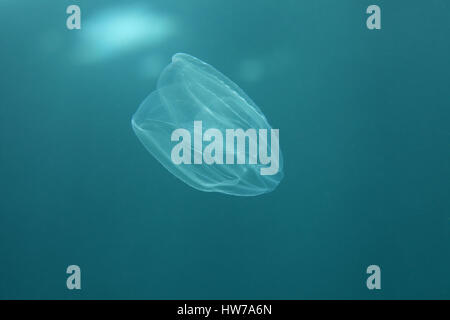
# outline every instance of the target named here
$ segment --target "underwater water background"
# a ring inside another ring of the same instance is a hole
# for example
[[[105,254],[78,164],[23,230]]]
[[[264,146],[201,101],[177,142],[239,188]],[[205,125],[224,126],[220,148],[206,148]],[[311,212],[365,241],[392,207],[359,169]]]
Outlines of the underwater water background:
[[[0,81],[0,299],[407,299],[450,298],[450,2],[445,0],[407,1],[308,0],[257,1],[221,0],[50,1],[0,0],[1,48]],[[284,179],[274,192],[256,197],[237,197],[197,191],[172,176],[146,151],[133,132],[129,121],[141,102],[155,88],[158,75],[175,52],[185,52],[208,62],[238,84],[257,103],[274,127],[280,129],[280,143],[284,158]],[[365,9],[373,3],[381,6],[382,30],[367,30]],[[72,3],[81,6],[82,30],[66,29],[66,7]],[[72,264],[81,266],[82,290],[66,289],[66,267]],[[373,263],[381,267],[381,290],[366,289],[366,268]]]

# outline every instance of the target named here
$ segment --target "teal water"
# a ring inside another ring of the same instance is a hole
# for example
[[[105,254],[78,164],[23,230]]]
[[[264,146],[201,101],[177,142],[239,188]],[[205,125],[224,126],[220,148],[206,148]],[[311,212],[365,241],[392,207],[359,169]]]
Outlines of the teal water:
[[[450,298],[450,41],[450,3],[445,0],[358,1],[354,0],[282,1],[195,0],[179,1],[50,1],[0,0],[1,48],[0,57],[0,299],[316,299],[389,299]],[[144,98],[155,89],[157,76],[175,52],[186,52],[206,61],[231,78],[259,105],[273,126],[280,129],[280,142],[284,158],[284,179],[273,193],[246,198],[196,191],[170,174],[141,146],[130,125],[130,119]],[[366,7],[377,3],[382,9],[382,30],[370,31],[365,27]],[[82,290],[70,292],[66,287],[66,268],[73,263],[82,269]],[[66,29],[66,6],[77,3],[82,9],[82,30]],[[381,291],[369,291],[366,287],[366,267],[372,264],[381,266]]]

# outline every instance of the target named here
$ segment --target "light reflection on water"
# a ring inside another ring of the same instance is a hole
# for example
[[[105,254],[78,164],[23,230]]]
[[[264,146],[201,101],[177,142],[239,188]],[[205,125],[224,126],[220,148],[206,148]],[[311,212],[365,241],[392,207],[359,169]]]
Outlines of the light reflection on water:
[[[119,6],[104,10],[97,14],[86,18],[86,22],[82,26],[82,32],[80,34],[76,52],[76,60],[81,63],[95,63],[105,60],[146,47],[150,47],[161,44],[175,33],[176,27],[173,18],[162,15],[142,5],[136,6]]]

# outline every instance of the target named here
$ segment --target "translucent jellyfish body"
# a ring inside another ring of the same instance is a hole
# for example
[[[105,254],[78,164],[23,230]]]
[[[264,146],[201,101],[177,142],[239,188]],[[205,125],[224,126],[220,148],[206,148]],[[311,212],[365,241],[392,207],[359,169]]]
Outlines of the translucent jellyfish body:
[[[275,189],[283,177],[283,160],[279,144],[279,131],[271,127],[263,113],[249,97],[233,82],[211,66],[190,55],[179,53],[172,56],[172,61],[162,72],[157,83],[157,90],[151,93],[142,103],[132,118],[132,126],[139,139],[145,147],[167,170],[190,186],[199,190],[209,192],[217,192],[240,196],[253,196],[269,192]]]

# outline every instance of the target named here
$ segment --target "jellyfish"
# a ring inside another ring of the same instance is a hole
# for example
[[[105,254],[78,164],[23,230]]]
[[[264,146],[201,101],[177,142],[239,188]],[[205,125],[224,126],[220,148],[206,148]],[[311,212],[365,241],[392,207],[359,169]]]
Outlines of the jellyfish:
[[[161,73],[157,82],[157,88],[142,103],[132,118],[132,128],[143,145],[168,171],[191,187],[206,192],[216,192],[238,196],[255,196],[273,191],[283,178],[283,159],[279,144],[279,129],[273,129],[260,109],[237,85],[210,65],[188,54],[178,53],[172,57],[172,61]]]

